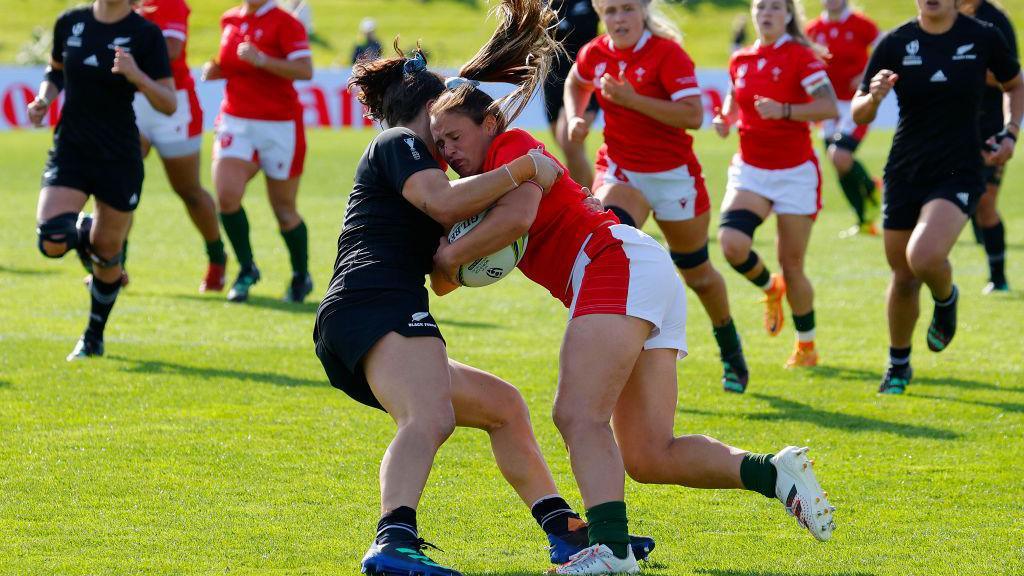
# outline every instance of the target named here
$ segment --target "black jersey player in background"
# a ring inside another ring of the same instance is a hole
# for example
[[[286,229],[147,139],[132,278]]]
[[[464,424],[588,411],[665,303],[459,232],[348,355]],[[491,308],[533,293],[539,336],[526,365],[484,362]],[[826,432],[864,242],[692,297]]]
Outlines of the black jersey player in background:
[[[29,119],[39,126],[51,104],[63,89],[66,97],[43,176],[37,212],[39,248],[46,257],[57,258],[74,249],[92,271],[90,287],[91,305],[88,327],[67,360],[102,355],[105,325],[121,286],[122,251],[134,211],[140,200],[144,171],[133,107],[135,91],[142,92],[157,111],[169,115],[176,111],[176,97],[165,41],[159,28],[133,11],[131,0],[97,0],[90,5],[64,12],[55,23],[50,67],[35,99],[28,106]],[[95,218],[79,215],[89,196],[95,197]]]
[[[558,23],[554,38],[562,45],[564,52],[556,54],[544,86],[544,93],[547,118],[558,145],[562,150],[572,179],[589,187],[595,176],[583,142],[574,142],[569,138],[563,100],[565,82],[580,49],[598,35],[599,18],[591,0],[549,0],[550,7],[557,12]],[[583,116],[589,125],[593,123],[599,110],[597,99],[591,99]]]
[[[989,282],[984,289],[985,294],[1008,291],[1009,287],[1005,273],[1005,227],[997,208],[997,200],[1006,165],[985,165],[986,190],[979,203],[973,219],[976,233],[985,247],[990,271]],[[987,0],[960,0],[960,12],[969,15],[983,22],[989,23],[999,30],[1007,41],[1013,54],[1019,59],[1019,54],[1015,31],[1008,17],[997,5]],[[1004,126],[1003,93],[998,83],[990,75],[983,99],[980,124],[983,137],[987,139],[999,133]]]
[[[919,313],[919,290],[926,283],[936,304],[927,336],[928,348],[936,352],[946,349],[955,334],[958,292],[953,280],[949,253],[985,190],[984,164],[1000,166],[1012,156],[1024,109],[1024,88],[1018,63],[1002,35],[990,25],[959,14],[956,0],[917,0],[918,16],[885,36],[873,54],[853,104],[854,121],[863,125],[875,119],[879,105],[891,90],[895,90],[899,107],[899,121],[886,168],[883,219],[885,251],[893,275],[888,292],[888,312],[890,339],[890,362],[880,388],[881,393],[902,393],[912,377],[910,351],[913,333]],[[988,70],[1004,90],[1008,113],[1001,133],[985,141],[978,123]]]

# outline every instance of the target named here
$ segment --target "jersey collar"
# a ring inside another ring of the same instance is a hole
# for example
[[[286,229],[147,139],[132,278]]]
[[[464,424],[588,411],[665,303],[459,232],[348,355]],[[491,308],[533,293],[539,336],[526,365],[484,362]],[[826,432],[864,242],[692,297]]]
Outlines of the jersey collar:
[[[836,23],[844,23],[849,18],[852,13],[851,8],[846,8],[841,14],[838,19],[832,20],[829,15],[828,11],[823,11],[822,16],[823,20],[827,22]]]
[[[650,40],[653,35],[650,30],[645,29],[637,43],[636,43],[630,52],[636,53],[642,50]],[[610,36],[606,36],[608,48],[617,53],[622,51],[616,48]]]
[[[772,49],[777,49],[786,43],[792,40],[792,36],[788,33],[783,35],[772,45]],[[762,48],[762,44],[760,38],[754,42],[753,48],[757,50]]]
[[[263,16],[272,10],[277,7],[276,0],[268,0],[254,12],[245,14],[249,16],[258,18]]]

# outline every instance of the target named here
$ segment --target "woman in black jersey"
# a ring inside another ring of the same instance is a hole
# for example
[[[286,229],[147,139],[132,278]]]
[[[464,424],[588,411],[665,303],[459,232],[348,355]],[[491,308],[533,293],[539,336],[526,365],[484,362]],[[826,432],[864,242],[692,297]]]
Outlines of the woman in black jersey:
[[[989,270],[989,281],[982,293],[1007,292],[1009,288],[1005,272],[1005,226],[997,208],[997,200],[1005,170],[1005,165],[986,165],[984,169],[986,184],[986,190],[979,202],[973,221],[988,258]],[[992,25],[1002,33],[1015,57],[1019,58],[1015,31],[1009,18],[997,4],[988,0],[960,0],[960,12]],[[1002,130],[1004,118],[1003,93],[1000,85],[990,75],[983,100],[980,124],[983,138],[987,138],[996,135]]]
[[[169,115],[176,111],[176,97],[166,46],[160,29],[133,11],[130,0],[97,0],[90,5],[63,12],[55,24],[51,60],[37,97],[27,106],[30,120],[40,126],[50,105],[63,89],[65,101],[44,172],[37,213],[40,251],[48,258],[58,258],[75,249],[93,275],[90,284],[91,305],[89,325],[67,360],[103,355],[104,328],[121,286],[122,251],[130,224],[141,195],[144,172],[133,108],[134,92],[141,91],[156,110]],[[95,199],[95,218],[79,214],[90,195]]]
[[[372,140],[358,165],[338,245],[334,276],[318,311],[314,335],[315,349],[333,386],[366,405],[387,411],[397,424],[397,432],[381,462],[381,517],[376,538],[361,562],[363,571],[372,574],[414,573],[435,576],[448,576],[459,573],[434,563],[422,553],[423,541],[418,538],[415,513],[437,450],[458,425],[488,430],[499,468],[548,531],[554,518],[568,531],[573,515],[559,496],[533,436],[526,407],[517,390],[497,378],[449,359],[441,333],[429,310],[424,277],[432,272],[434,253],[444,229],[491,206],[499,198],[532,178],[546,190],[560,174],[556,161],[528,154],[481,176],[449,183],[430,133],[427,106],[445,90],[444,78],[428,70],[421,51],[408,58],[400,56],[356,64],[350,82],[373,118],[390,127]],[[499,7],[502,23],[491,42],[481,52],[493,52],[495,66],[512,82],[531,75],[535,80],[509,96],[514,106],[524,106],[547,66],[553,46],[542,25],[548,16],[536,0],[504,0]]]
[[[886,168],[883,219],[886,256],[893,273],[888,292],[890,361],[879,392],[901,394],[911,380],[910,353],[913,330],[919,314],[919,290],[926,283],[936,304],[927,336],[929,350],[944,351],[955,335],[958,292],[953,281],[949,253],[985,190],[983,164],[1001,166],[1012,156],[1024,113],[1024,89],[1019,66],[1002,35],[991,26],[958,14],[957,0],[917,0],[918,17],[892,31],[883,38],[873,54],[853,104],[853,119],[859,124],[871,123],[887,93],[895,89],[900,109],[899,122]],[[984,141],[978,121],[988,70],[1003,89],[1008,112],[1001,132]]]

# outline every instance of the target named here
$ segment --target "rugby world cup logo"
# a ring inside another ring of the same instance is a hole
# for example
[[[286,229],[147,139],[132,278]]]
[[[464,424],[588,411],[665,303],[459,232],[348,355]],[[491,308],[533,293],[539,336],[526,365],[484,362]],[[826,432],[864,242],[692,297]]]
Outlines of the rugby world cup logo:
[[[903,66],[918,66],[922,64],[923,60],[919,54],[920,48],[920,42],[917,40],[913,40],[906,45],[906,55],[903,60]]]

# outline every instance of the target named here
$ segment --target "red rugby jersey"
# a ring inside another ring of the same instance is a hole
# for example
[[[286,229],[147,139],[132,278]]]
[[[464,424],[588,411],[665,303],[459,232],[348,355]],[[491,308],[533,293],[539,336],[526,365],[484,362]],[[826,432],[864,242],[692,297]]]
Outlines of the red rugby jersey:
[[[194,90],[194,81],[187,65],[188,21],[190,10],[184,0],[146,0],[135,10],[141,15],[158,26],[161,30],[165,38],[172,38],[182,41],[184,45],[179,56],[170,63],[176,90]]]
[[[529,230],[529,238],[526,252],[518,266],[528,278],[546,288],[567,307],[571,304],[571,298],[566,294],[575,260],[585,239],[597,229],[619,223],[612,212],[601,212],[592,209],[583,203],[586,196],[581,187],[568,176],[568,170],[563,167],[565,174],[541,200],[536,217]],[[519,129],[511,129],[495,137],[490,145],[483,169],[484,173],[516,159],[543,144],[528,133]],[[551,154],[545,151],[546,156],[555,159]]]
[[[275,121],[293,120],[301,115],[301,107],[292,81],[253,66],[241,60],[237,54],[237,48],[243,42],[247,41],[253,44],[269,57],[293,60],[311,56],[306,30],[302,24],[287,12],[279,8],[273,0],[269,0],[253,13],[243,14],[243,7],[232,8],[223,15],[221,21],[222,33],[218,61],[226,82],[225,98],[221,109],[225,114],[248,119]]]
[[[838,20],[831,20],[826,12],[808,24],[807,33],[810,39],[820,45],[827,47],[830,57],[827,63],[827,72],[839,100],[850,101],[856,93],[860,77],[866,68],[871,48],[879,36],[879,31],[874,22],[861,14],[847,10]]]
[[[646,31],[634,47],[623,50],[616,49],[607,34],[599,36],[584,46],[577,55],[576,70],[578,80],[593,85],[604,114],[605,123],[604,138],[610,155],[622,169],[645,173],[666,171],[694,162],[693,139],[684,129],[672,127],[646,115],[610,102],[601,96],[600,79],[606,72],[618,77],[622,72],[639,94],[659,99],[676,101],[689,97],[701,95],[693,62],[679,44],[671,40],[662,38]]]
[[[740,108],[739,120],[740,154],[743,161],[755,167],[774,170],[796,167],[814,157],[809,123],[791,120],[764,120],[755,109],[755,97],[767,97],[782,103],[801,104],[812,101],[810,94],[829,82],[824,63],[817,56],[812,49],[796,42],[786,34],[772,45],[765,46],[758,43],[737,52],[731,58],[729,67],[734,104]]]

